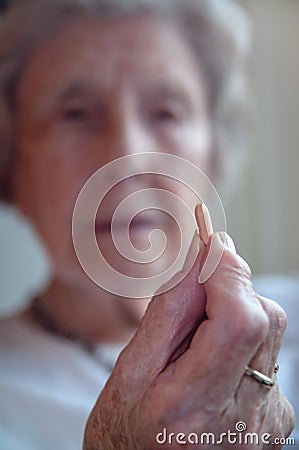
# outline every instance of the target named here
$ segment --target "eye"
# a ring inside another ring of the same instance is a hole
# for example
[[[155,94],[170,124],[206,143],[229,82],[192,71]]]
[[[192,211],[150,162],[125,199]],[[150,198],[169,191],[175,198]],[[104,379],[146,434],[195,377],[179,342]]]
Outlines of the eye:
[[[171,122],[176,120],[176,116],[174,112],[172,110],[168,109],[157,109],[152,113],[152,117],[154,121],[161,122]]]
[[[86,108],[80,107],[71,107],[69,108],[68,108],[63,111],[63,115],[66,120],[82,120],[87,118],[89,114],[88,110]]]

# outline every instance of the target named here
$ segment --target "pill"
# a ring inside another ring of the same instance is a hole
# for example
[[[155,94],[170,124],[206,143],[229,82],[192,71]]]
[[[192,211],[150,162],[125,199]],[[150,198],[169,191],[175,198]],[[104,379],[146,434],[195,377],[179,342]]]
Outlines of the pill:
[[[204,203],[199,203],[201,204],[196,205],[195,211],[195,215],[199,231],[199,236],[205,245],[207,245],[212,234],[213,234],[213,230],[211,218],[207,207]]]

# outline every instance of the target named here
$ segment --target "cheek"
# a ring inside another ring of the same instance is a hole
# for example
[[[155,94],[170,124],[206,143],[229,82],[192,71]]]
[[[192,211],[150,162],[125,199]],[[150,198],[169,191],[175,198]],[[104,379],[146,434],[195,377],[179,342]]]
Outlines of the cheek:
[[[33,224],[42,241],[55,269],[62,274],[68,267],[73,267],[73,261],[77,266],[77,261],[74,254],[72,239],[72,219],[73,209],[77,194],[79,184],[75,175],[69,166],[69,170],[59,161],[54,162],[52,158],[30,158],[28,156],[19,162],[19,170],[22,174],[18,188],[21,207],[26,216]]]
[[[26,152],[24,148],[20,150],[20,155],[17,165],[15,181],[15,191],[16,203],[28,218],[32,220],[41,233],[49,235],[55,233],[57,229],[61,234],[66,224],[71,222],[72,212],[74,203],[81,184],[80,179],[77,172],[70,162],[64,161],[64,158],[57,158],[43,146],[36,148],[32,146],[30,152]]]

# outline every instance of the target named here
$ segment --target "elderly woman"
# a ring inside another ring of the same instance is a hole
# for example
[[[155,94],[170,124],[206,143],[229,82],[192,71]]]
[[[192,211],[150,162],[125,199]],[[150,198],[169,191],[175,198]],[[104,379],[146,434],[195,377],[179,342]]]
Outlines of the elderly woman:
[[[244,19],[238,9],[226,1],[150,0],[30,0],[25,2],[18,1],[7,11],[3,20],[0,40],[1,194],[4,201],[14,204],[34,225],[46,247],[55,271],[51,284],[33,300],[30,309],[1,323],[1,443],[4,449],[77,449],[84,445],[84,449],[134,449],[194,447],[207,448],[210,443],[201,439],[205,432],[217,440],[220,448],[252,448],[252,441],[242,441],[240,421],[259,438],[256,448],[269,448],[274,439],[288,436],[294,426],[293,409],[272,381],[286,321],[284,312],[272,301],[257,295],[251,287],[249,267],[237,254],[231,239],[221,232],[213,235],[214,249],[223,253],[216,270],[201,285],[197,278],[212,242],[202,248],[191,270],[186,272],[184,279],[155,295],[144,312],[149,299],[125,299],[94,284],[81,268],[74,249],[71,231],[72,216],[78,193],[96,170],[121,157],[152,152],[183,157],[218,182],[228,157],[226,147],[234,147],[233,141],[241,116],[236,89],[241,69],[242,46],[238,45],[233,25],[221,20],[221,14],[236,21]],[[174,237],[162,256],[163,262],[148,266],[149,274],[161,272],[172,257],[179,237],[168,215],[158,214],[131,222],[130,236],[137,247],[153,228],[162,228]],[[111,205],[120,199],[118,190],[104,201],[96,225],[96,238],[107,258],[120,272],[139,273],[140,268],[125,259],[118,263],[110,235]],[[160,180],[148,174],[140,179],[132,176],[121,192],[127,196],[150,185],[161,188]],[[227,435],[239,431],[237,444]],[[172,192],[180,197],[180,187],[172,186]],[[119,222],[116,226],[122,235],[125,225]]]

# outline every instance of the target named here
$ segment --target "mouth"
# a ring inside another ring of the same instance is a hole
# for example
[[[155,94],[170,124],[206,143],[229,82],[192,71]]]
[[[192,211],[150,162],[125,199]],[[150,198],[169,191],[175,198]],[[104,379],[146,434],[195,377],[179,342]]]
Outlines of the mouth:
[[[129,231],[137,231],[146,229],[150,229],[154,228],[154,222],[149,220],[139,218],[135,218],[130,222],[129,227]],[[100,220],[95,223],[95,234],[102,233],[111,233],[111,224],[112,226],[111,220]],[[123,221],[115,221],[113,224],[113,229],[116,231],[120,231],[128,229],[128,221]]]

